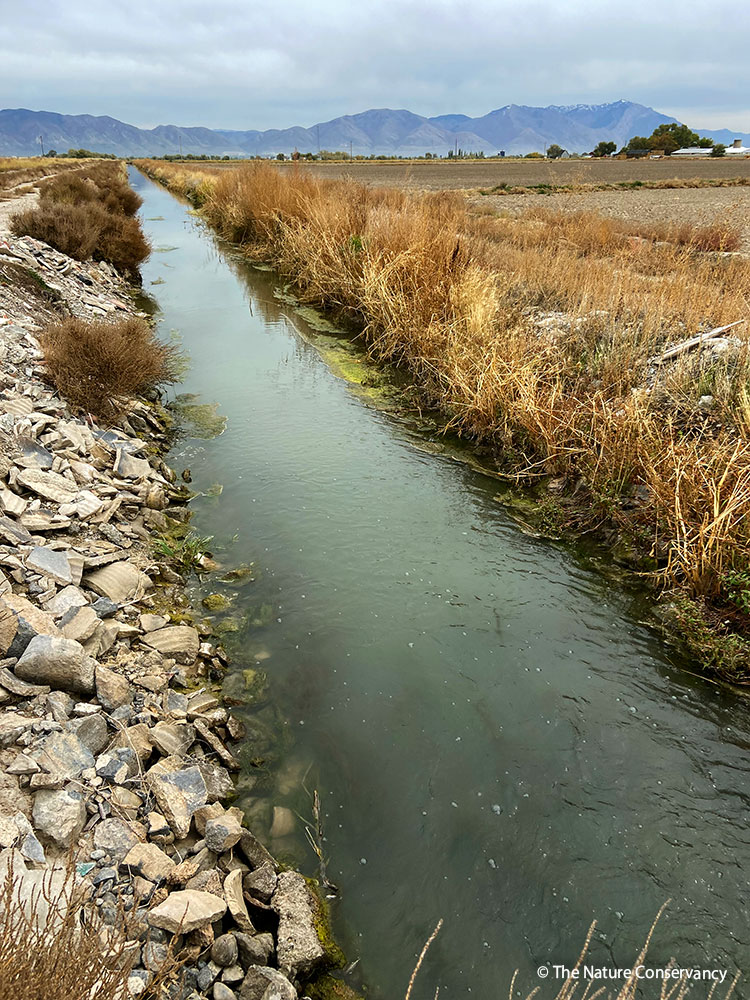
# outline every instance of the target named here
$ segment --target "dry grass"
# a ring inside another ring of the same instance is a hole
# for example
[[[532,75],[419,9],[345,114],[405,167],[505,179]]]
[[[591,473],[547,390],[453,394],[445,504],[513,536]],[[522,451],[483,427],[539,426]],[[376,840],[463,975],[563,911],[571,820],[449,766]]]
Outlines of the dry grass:
[[[0,191],[6,191],[22,184],[36,181],[48,175],[80,169],[80,161],[72,161],[67,159],[51,158],[43,158],[0,158]]]
[[[731,177],[676,177],[657,179],[636,179],[632,180],[559,183],[552,181],[533,184],[517,184],[501,183],[490,188],[479,189],[479,194],[496,196],[534,194],[556,194],[560,193],[579,194],[602,191],[624,191],[644,189],[654,190],[743,187],[750,185],[750,177],[744,176]]]
[[[721,218],[709,227],[633,225],[594,215],[535,210],[511,219],[468,214],[462,197],[449,192],[421,195],[314,177],[303,171],[280,172],[268,164],[190,171],[151,161],[145,169],[177,191],[202,203],[205,217],[224,237],[241,244],[249,255],[268,260],[294,281],[300,297],[316,306],[343,311],[362,326],[373,356],[405,366],[426,398],[445,412],[452,427],[494,447],[501,467],[527,479],[562,476],[578,497],[586,496],[587,527],[605,522],[628,534],[652,559],[659,581],[697,598],[729,602],[726,577],[750,569],[750,453],[747,449],[750,378],[747,326],[739,326],[722,357],[705,350],[662,366],[654,363],[665,347],[695,333],[748,317],[750,306],[750,260],[725,252],[736,246],[738,232]],[[743,640],[713,666],[736,678],[748,679],[748,647]],[[735,624],[746,631],[748,621],[732,606]],[[709,412],[697,405],[706,394],[714,398]]]
[[[74,876],[74,866],[28,872],[20,860],[16,867],[11,860],[3,864],[0,876],[0,1000],[122,1000],[128,997],[127,980],[138,951],[127,939],[135,932],[134,918],[121,911],[117,928],[106,925],[89,901],[90,891]],[[178,965],[169,955],[164,967],[156,973],[153,983],[142,996],[149,1000],[160,994],[160,986]]]
[[[174,348],[158,341],[149,325],[141,319],[130,317],[114,321],[88,321],[76,318],[68,318],[47,327],[39,337],[49,377],[60,393],[74,407],[104,420],[113,418],[122,411],[125,399],[177,380],[177,356]]]
[[[136,277],[140,264],[149,256],[150,248],[139,222],[134,216],[141,204],[139,196],[129,187],[121,163],[101,162],[69,174],[56,176],[42,183],[39,206],[16,214],[11,220],[11,231],[18,236],[31,236],[78,260],[92,259],[107,261],[124,274]]]

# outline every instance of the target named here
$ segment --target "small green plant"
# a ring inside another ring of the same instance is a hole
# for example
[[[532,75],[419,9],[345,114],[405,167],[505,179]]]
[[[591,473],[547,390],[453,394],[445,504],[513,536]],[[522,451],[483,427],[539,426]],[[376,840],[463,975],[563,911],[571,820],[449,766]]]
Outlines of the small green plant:
[[[158,536],[154,543],[155,551],[173,563],[184,573],[194,572],[198,573],[202,567],[203,557],[210,554],[208,548],[212,540],[212,536],[200,536],[192,532],[178,539],[162,535]]]
[[[750,571],[746,570],[733,570],[726,574],[723,583],[724,590],[729,601],[736,605],[740,610],[747,614],[750,614]]]

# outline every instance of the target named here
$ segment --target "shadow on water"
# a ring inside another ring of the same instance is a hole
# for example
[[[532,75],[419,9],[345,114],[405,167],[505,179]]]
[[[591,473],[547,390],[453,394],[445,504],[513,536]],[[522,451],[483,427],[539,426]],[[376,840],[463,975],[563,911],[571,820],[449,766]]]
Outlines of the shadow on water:
[[[748,706],[741,698],[687,674],[639,620],[644,613],[641,595],[594,571],[585,551],[523,535],[497,500],[498,484],[470,468],[414,448],[405,427],[362,401],[321,359],[303,319],[275,297],[274,278],[218,251],[214,239],[164,190],[135,174],[154,243],[176,250],[152,256],[144,269],[144,287],[158,298],[164,334],[177,330],[192,362],[181,391],[218,404],[227,429],[215,439],[185,438],[175,447],[172,464],[191,467],[196,489],[209,494],[195,500],[195,525],[228,564],[253,564],[241,586],[206,580],[206,588],[225,593],[235,667],[260,712],[248,712],[247,766],[239,792],[253,824],[273,834],[272,847],[299,858],[305,844],[297,814],[310,815],[310,803],[299,782],[320,790],[330,878],[343,888],[336,914],[342,941],[376,996],[402,997],[417,952],[440,916],[446,922],[420,977],[420,996],[504,995],[515,967],[530,991],[539,964],[574,962],[592,918],[600,920],[592,960],[625,968],[633,960],[661,903],[673,899],[651,952],[657,966],[676,954],[681,964],[742,969],[748,945]],[[313,873],[316,860],[308,848],[301,861]]]

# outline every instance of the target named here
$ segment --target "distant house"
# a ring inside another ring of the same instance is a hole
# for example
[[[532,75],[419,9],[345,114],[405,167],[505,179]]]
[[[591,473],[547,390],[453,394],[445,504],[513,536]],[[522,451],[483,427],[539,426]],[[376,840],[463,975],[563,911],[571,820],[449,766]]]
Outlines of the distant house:
[[[732,144],[732,145],[726,148],[725,155],[729,155],[750,156],[750,147],[743,147],[741,139],[735,139]]]
[[[684,148],[673,151],[671,155],[673,157],[688,157],[692,158],[697,157],[706,157],[711,156],[712,151],[711,147],[686,147]]]
[[[645,158],[651,155],[652,151],[647,148],[645,149],[626,149],[625,154],[626,158]]]

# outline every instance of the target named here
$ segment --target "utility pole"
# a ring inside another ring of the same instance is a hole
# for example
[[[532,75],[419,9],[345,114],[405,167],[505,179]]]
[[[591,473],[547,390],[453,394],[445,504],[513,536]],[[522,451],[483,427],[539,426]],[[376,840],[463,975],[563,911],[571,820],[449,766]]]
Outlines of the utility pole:
[[[45,154],[44,152],[43,137],[42,135],[38,136],[41,148],[41,155],[43,158]]]
[[[316,125],[317,139],[318,155],[320,156],[321,149],[320,144],[320,140],[319,125],[320,124]]]
[[[353,145],[351,139],[350,142],[350,161],[353,160]]]
[[[182,159],[182,148],[181,133],[179,136],[179,149],[180,159]]]
[[[457,137],[455,141],[455,145],[454,156],[456,156],[457,158],[458,152],[458,144]]]

